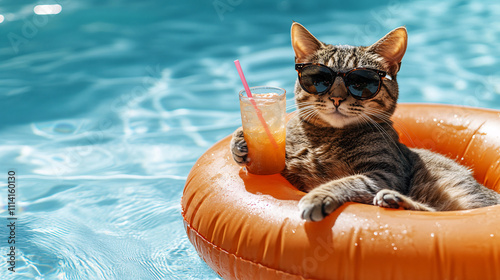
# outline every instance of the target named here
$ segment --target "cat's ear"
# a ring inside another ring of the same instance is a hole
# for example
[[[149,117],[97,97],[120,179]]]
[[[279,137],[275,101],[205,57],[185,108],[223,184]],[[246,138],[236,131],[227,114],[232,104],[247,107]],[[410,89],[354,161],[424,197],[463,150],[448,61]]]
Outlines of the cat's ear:
[[[399,70],[401,62],[406,50],[407,46],[407,41],[408,35],[405,27],[399,27],[390,32],[381,39],[374,44],[369,47],[368,51],[374,52],[382,57],[388,65],[390,72],[390,74],[395,75]]]
[[[306,62],[306,58],[325,45],[317,39],[303,26],[297,22],[293,22],[291,29],[291,38],[292,44],[295,54],[295,62],[297,63]]]

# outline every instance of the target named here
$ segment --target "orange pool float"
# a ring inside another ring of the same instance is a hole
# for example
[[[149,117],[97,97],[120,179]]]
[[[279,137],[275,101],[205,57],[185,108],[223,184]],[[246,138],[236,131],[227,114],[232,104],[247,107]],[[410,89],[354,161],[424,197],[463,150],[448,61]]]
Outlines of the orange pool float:
[[[229,149],[229,137],[214,145],[198,160],[188,176],[182,199],[182,213],[188,238],[205,262],[224,279],[384,279],[500,279],[500,205],[471,210],[433,213],[390,209],[355,203],[347,203],[320,222],[306,222],[300,218],[298,202],[305,194],[292,186],[280,175],[261,176],[248,174],[233,162]],[[411,147],[424,147],[445,155],[473,169],[477,181],[500,193],[500,111],[442,105],[400,104],[393,118],[402,142]]]

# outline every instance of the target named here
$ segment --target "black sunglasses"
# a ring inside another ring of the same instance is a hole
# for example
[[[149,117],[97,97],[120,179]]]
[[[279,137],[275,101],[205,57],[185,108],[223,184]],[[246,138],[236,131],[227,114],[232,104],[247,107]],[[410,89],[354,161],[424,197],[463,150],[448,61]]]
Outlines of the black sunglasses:
[[[299,82],[302,88],[307,92],[311,94],[323,95],[329,91],[334,82],[336,77],[340,76],[343,80],[349,94],[351,94],[355,99],[362,100],[373,98],[380,90],[382,83],[382,79],[386,77],[386,72],[374,69],[366,68],[356,68],[344,73],[335,71],[329,67],[318,63],[300,63],[295,64],[295,68],[298,72]]]

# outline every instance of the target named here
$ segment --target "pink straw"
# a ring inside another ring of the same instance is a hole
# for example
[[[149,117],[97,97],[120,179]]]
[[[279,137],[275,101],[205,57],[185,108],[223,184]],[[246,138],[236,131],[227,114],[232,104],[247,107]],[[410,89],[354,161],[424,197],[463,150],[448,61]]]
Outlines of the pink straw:
[[[249,87],[242,70],[239,60],[235,60],[234,62],[246,92],[249,99],[255,109],[256,112],[259,119],[263,126],[265,131],[273,146],[277,149],[279,149],[278,145],[276,141],[271,133],[269,128],[262,115],[262,113],[258,107],[252,95]]]

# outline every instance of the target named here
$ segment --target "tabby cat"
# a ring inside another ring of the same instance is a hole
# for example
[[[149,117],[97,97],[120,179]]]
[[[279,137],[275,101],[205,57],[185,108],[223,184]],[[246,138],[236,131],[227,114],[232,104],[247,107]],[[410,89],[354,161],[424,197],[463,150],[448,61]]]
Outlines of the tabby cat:
[[[470,170],[443,156],[423,149],[410,149],[401,143],[390,119],[395,110],[398,97],[398,86],[396,78],[407,46],[407,30],[403,27],[397,28],[369,47],[335,46],[321,42],[299,23],[293,22],[291,30],[292,45],[295,52],[296,69],[300,73],[295,88],[295,96],[298,112],[287,124],[286,155],[286,168],[281,174],[294,186],[308,193],[300,200],[299,205],[302,218],[308,221],[320,221],[346,202],[357,202],[391,208],[401,208],[410,210],[433,211],[462,210],[500,204],[500,195],[475,181]],[[251,159],[247,158],[248,149],[240,127],[233,135],[230,148],[237,164],[244,165]]]

